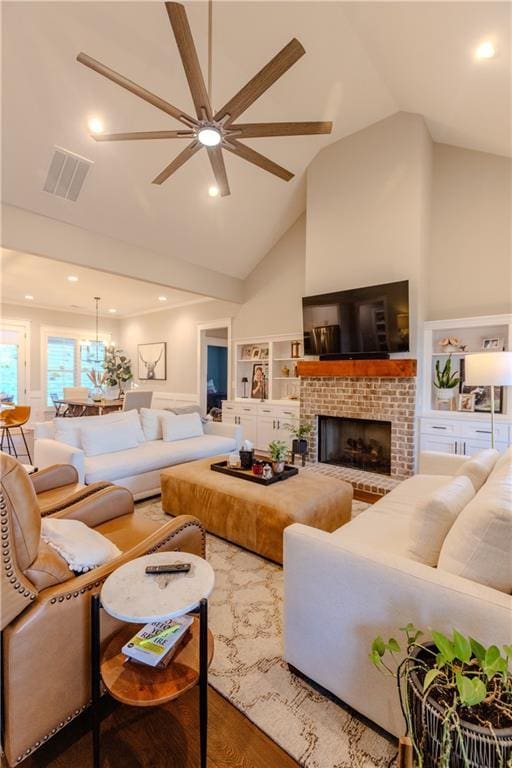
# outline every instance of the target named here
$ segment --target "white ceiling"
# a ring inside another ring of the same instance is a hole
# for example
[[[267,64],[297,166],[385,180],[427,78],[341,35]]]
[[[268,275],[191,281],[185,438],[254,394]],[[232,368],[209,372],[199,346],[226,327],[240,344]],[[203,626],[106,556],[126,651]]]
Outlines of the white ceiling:
[[[1,298],[3,303],[21,304],[30,307],[41,307],[82,314],[95,314],[95,296],[100,296],[99,315],[116,319],[210,300],[191,293],[175,290],[168,287],[68,264],[54,260],[0,248]],[[78,277],[78,282],[67,281],[70,275]],[[158,296],[165,296],[167,301],[160,301]],[[26,295],[33,296],[32,300],[25,299]],[[116,309],[116,313],[110,313],[108,309]]]
[[[244,122],[333,119],[335,127],[332,136],[253,139],[249,144],[297,174],[288,184],[225,152],[232,194],[227,198],[209,198],[206,191],[213,179],[206,155],[200,152],[160,188],[149,182],[184,145],[177,141],[95,143],[87,134],[87,117],[100,115],[108,132],[180,128],[176,121],[74,61],[80,50],[88,54],[191,113],[191,99],[163,2],[11,2],[3,4],[3,201],[167,255],[173,255],[232,276],[245,277],[305,208],[305,170],[321,147],[402,109],[424,114],[434,140],[500,154],[510,154],[510,3],[485,2],[245,2],[214,0],[214,42],[213,103],[218,108],[295,35],[308,53],[243,115]],[[50,196],[42,190],[54,144],[95,161],[77,203]],[[207,5],[199,0],[185,3],[202,65],[206,71]],[[475,62],[474,51],[481,40],[493,38],[498,54],[495,59]]]

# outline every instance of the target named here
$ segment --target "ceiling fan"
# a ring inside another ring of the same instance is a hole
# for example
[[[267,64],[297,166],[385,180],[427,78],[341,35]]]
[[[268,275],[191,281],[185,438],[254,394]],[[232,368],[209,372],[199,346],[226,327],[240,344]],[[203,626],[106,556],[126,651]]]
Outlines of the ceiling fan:
[[[220,194],[226,197],[230,192],[222,150],[226,150],[288,182],[293,177],[292,173],[240,141],[249,138],[299,135],[328,134],[332,129],[332,122],[302,122],[236,123],[237,118],[286,72],[306,52],[300,42],[294,38],[278,53],[231,99],[219,111],[214,111],[211,104],[211,41],[212,17],[210,0],[209,5],[209,89],[206,88],[184,6],[175,2],[166,2],[165,6],[176,41],[191,93],[196,113],[193,117],[86,54],[82,52],[76,57],[79,62],[100,74],[176,119],[186,126],[183,130],[101,134],[92,134],[96,141],[110,141],[160,139],[192,139],[189,143],[152,182],[160,185],[202,148],[206,148]]]

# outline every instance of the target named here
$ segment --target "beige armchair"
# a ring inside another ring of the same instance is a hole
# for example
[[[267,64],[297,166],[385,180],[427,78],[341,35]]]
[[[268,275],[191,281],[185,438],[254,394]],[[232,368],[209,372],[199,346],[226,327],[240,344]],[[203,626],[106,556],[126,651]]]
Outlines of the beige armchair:
[[[0,516],[2,561],[1,566],[1,627],[3,631],[3,750],[10,766],[18,764],[86,708],[90,702],[90,597],[99,591],[106,577],[120,565],[136,557],[155,551],[180,550],[204,556],[205,536],[200,522],[189,516],[181,516],[163,525],[133,513],[133,500],[129,490],[116,486],[106,486],[56,512],[51,516],[78,519],[102,533],[121,549],[122,555],[107,564],[87,573],[75,576],[61,556],[40,539],[41,517],[34,485],[24,469],[14,458],[0,454],[1,485]],[[102,618],[102,636],[106,641],[120,625],[105,614]]]

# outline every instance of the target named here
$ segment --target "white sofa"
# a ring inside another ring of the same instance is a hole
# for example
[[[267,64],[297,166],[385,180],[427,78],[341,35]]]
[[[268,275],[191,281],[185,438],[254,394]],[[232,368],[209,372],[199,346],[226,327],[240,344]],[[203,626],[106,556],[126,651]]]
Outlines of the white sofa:
[[[137,500],[160,493],[160,474],[162,469],[178,464],[229,452],[240,447],[242,439],[242,428],[236,425],[207,421],[203,425],[203,434],[170,442],[159,439],[141,439],[137,447],[96,455],[86,455],[82,447],[54,439],[56,431],[64,426],[78,428],[82,425],[109,424],[114,431],[116,427],[116,414],[103,416],[60,419],[35,425],[34,463],[39,469],[58,463],[71,464],[77,469],[80,482],[87,484],[99,481],[109,481],[129,489]]]
[[[404,727],[394,678],[382,676],[368,660],[370,645],[375,636],[402,638],[399,628],[410,622],[427,631],[431,628],[447,632],[455,628],[487,644],[510,644],[512,636],[512,599],[509,593],[441,569],[444,549],[450,534],[444,539],[437,568],[410,558],[411,515],[416,503],[448,483],[467,458],[432,452],[421,456],[419,474],[407,480],[345,526],[330,534],[297,523],[286,528],[284,538],[284,658],[290,665],[395,736],[403,735]],[[479,514],[502,516],[495,557],[502,560],[497,564],[510,580],[512,569],[512,453],[510,449],[507,456],[491,471],[482,487],[452,525],[451,544],[459,542],[458,524],[470,529],[462,515],[478,508]]]

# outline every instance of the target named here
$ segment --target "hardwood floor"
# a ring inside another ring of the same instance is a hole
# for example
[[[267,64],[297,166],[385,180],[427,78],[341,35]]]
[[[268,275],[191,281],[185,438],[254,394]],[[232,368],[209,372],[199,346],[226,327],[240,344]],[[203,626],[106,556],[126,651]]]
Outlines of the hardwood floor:
[[[102,768],[199,768],[198,688],[196,687],[175,701],[162,707],[142,709],[121,705],[111,700],[103,700],[104,716],[102,724]],[[300,765],[280,748],[216,691],[209,688],[209,723],[208,768],[296,768]],[[25,768],[90,768],[92,759],[92,747],[88,716],[83,715],[54,737],[50,742],[21,764]],[[8,764],[2,761],[2,768]]]

